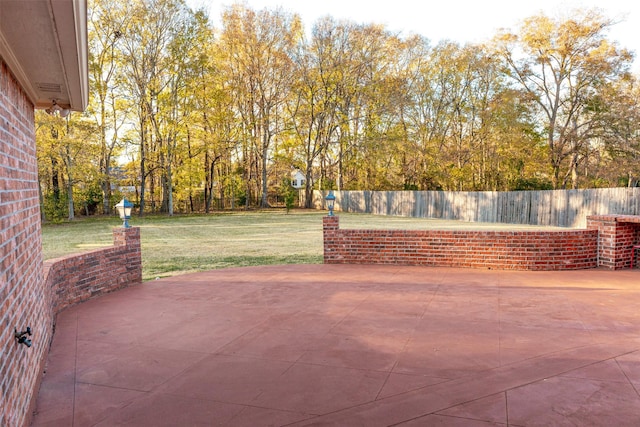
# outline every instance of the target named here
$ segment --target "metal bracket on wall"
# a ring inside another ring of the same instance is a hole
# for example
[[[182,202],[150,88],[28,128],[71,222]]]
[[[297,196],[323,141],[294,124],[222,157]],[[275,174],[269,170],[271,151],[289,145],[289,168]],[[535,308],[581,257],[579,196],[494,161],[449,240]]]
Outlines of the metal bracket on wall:
[[[18,332],[16,327],[15,329],[14,327],[15,334],[14,332],[14,336],[18,343],[26,345],[27,347],[31,347],[32,345],[32,341],[26,337],[32,335],[31,327],[27,327],[25,331]]]

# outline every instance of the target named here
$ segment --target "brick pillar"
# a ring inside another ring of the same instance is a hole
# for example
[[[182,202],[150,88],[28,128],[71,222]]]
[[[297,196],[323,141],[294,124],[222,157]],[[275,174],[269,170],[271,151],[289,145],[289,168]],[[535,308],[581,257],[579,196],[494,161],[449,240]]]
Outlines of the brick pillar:
[[[134,227],[126,228],[122,227],[118,227],[113,229],[114,246],[119,247],[126,246],[126,268],[127,272],[126,276],[120,280],[126,283],[141,282],[142,278],[141,244],[140,237],[140,227]]]
[[[618,221],[616,225],[615,260],[614,269],[618,269],[629,268],[631,256],[632,246],[635,244],[638,224],[636,223],[624,222]]]
[[[613,270],[615,270],[629,267],[631,252],[631,248],[637,240],[638,228],[640,224],[631,221],[630,217],[611,215],[587,216],[587,229],[598,229],[598,265]]]
[[[596,265],[611,269],[615,269],[615,228],[616,224],[614,219],[603,216],[587,216],[587,229],[594,229],[598,230],[598,261]]]
[[[339,231],[339,216],[323,216],[323,232],[324,254],[324,263],[335,263],[336,253],[337,235]]]
[[[114,246],[129,246],[127,245],[140,246],[140,229],[137,227],[123,228],[125,227],[117,227],[113,229]]]

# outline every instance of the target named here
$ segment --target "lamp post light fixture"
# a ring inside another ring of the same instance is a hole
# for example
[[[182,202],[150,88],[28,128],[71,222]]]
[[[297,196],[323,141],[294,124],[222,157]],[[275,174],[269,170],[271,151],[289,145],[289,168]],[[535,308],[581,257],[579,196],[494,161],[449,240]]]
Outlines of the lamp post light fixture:
[[[115,207],[118,212],[120,217],[123,221],[123,228],[130,228],[128,221],[131,217],[131,213],[133,205],[133,203],[129,202],[125,196]]]
[[[325,199],[327,202],[327,206],[329,210],[328,216],[334,216],[334,210],[335,202],[336,198],[331,189]]]

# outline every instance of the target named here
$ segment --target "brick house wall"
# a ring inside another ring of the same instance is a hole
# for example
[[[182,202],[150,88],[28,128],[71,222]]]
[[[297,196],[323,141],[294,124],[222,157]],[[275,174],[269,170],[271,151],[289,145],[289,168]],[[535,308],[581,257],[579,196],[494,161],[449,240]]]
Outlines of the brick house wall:
[[[0,58],[0,426],[25,426],[30,424],[42,374],[52,338],[56,313],[69,306],[88,299],[141,281],[140,228],[114,228],[114,246],[86,253],[43,262],[35,134],[34,107],[4,62]],[[16,343],[14,330],[23,331],[28,327],[32,328],[32,348]]]
[[[473,231],[459,230],[455,231],[435,230],[369,230],[339,229],[339,216],[325,216],[323,220],[324,248],[324,262],[332,264],[388,264],[528,270],[568,270],[594,268],[598,265],[598,230],[542,231]]]
[[[28,418],[31,403],[38,390],[37,386],[52,335],[53,326],[52,299],[50,290],[43,286],[43,267],[38,186],[38,176],[35,141],[34,107],[4,62],[0,58],[0,356],[0,426],[19,426],[24,424]],[[23,330],[28,326],[32,327],[32,348],[17,344],[14,338],[14,329]]]

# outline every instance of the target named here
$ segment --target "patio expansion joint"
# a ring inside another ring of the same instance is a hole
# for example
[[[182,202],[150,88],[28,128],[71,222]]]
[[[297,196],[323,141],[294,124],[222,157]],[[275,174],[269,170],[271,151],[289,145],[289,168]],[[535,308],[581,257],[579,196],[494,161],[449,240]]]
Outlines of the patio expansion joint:
[[[78,361],[78,345],[79,337],[78,339],[79,325],[79,320],[77,314],[75,317],[75,338],[73,342],[74,346],[73,373],[73,390],[72,403],[71,405],[73,413],[72,414],[72,427],[76,424],[75,420],[76,416],[76,401],[77,388],[78,384],[77,379],[78,369],[77,371]]]
[[[388,427],[430,415],[500,393],[506,392],[572,371],[637,352],[639,350],[626,348],[615,351],[609,350],[604,343],[561,351],[554,353],[554,359],[547,356],[536,357],[512,364],[490,369],[470,375],[407,392],[360,404],[322,415],[313,419],[314,423],[323,422],[325,418],[333,422],[346,422],[350,420],[359,419],[358,415],[367,414],[368,419],[384,419]],[[484,386],[485,391],[476,395],[477,387],[468,383],[488,382],[496,384],[492,388]],[[544,372],[529,373],[528,370],[537,370],[535,364],[545,360],[551,362],[544,367]],[[399,417],[386,409],[396,406],[404,407],[403,415]],[[590,361],[587,363],[578,361],[578,356],[590,356]],[[595,357],[594,354],[602,353],[601,357]],[[290,425],[305,425],[304,422]]]
[[[98,387],[108,389],[116,390],[131,391],[148,394],[153,393],[156,389],[149,390],[127,387],[116,386],[105,384],[97,383],[82,381],[75,382],[75,386],[82,385],[86,385],[94,387]],[[163,384],[161,384],[157,387],[159,387]]]
[[[499,393],[505,393],[505,399],[507,396],[507,392],[539,382],[539,381],[558,376],[567,376],[568,373],[604,362],[613,360],[618,364],[617,358],[635,353],[639,350],[632,350],[612,356],[608,358],[594,361],[590,363],[571,368],[565,371],[555,373],[552,375],[534,379],[526,383],[522,383],[509,388],[504,389]],[[483,395],[468,401],[459,403],[446,408],[441,409],[440,411],[450,409],[461,404],[467,404],[493,395],[497,393],[492,393],[494,394]],[[580,346],[552,353],[553,354],[571,351],[586,347],[593,347],[591,346]],[[527,359],[528,361],[540,358],[545,358],[549,355],[544,355],[539,357]],[[633,386],[633,384],[625,373],[623,369],[621,369],[630,384]],[[494,369],[490,369],[484,372],[492,371]],[[426,386],[425,389],[434,386]],[[435,385],[440,385],[440,383]]]
[[[629,376],[626,371],[620,364],[619,359],[617,358],[621,356],[617,356],[614,360],[616,364],[621,371],[627,381],[631,386],[639,397],[640,397],[640,391],[633,381],[629,378]],[[628,353],[629,354],[631,354],[639,352],[640,350]]]
[[[418,322],[422,321],[429,310],[430,306],[440,291],[444,280],[444,274],[441,278],[440,283],[438,283],[432,293],[426,298],[424,302],[424,306],[420,315],[418,318]],[[392,375],[395,371],[397,367],[399,361],[397,357],[391,369],[389,370],[385,379],[374,399],[374,401],[380,400],[380,396]],[[416,334],[415,328],[406,340],[400,353],[400,354],[405,353],[409,345],[413,340]],[[398,274],[399,273],[394,273],[394,276]],[[447,380],[443,380],[446,382]]]

